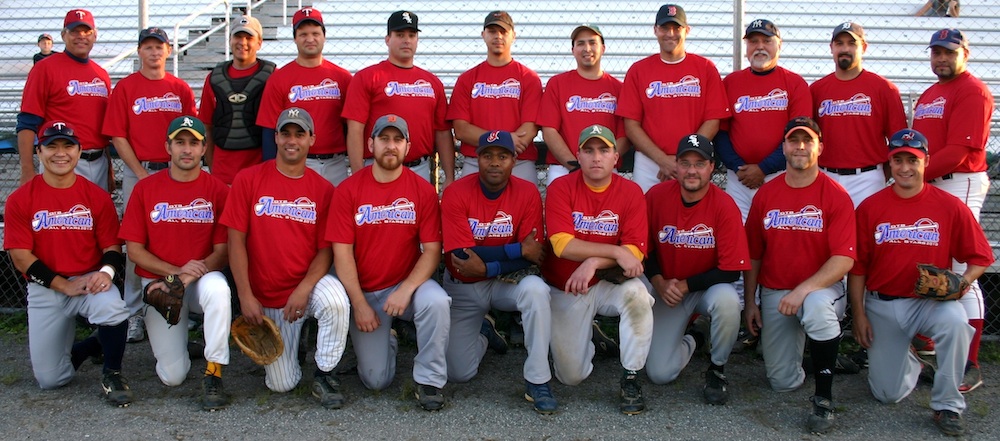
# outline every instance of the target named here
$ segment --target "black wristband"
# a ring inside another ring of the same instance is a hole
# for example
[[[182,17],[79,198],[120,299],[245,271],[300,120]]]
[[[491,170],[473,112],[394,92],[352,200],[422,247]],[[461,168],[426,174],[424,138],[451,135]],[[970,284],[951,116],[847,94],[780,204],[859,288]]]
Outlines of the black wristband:
[[[52,281],[59,275],[53,271],[39,259],[28,267],[26,274],[31,281],[44,287],[50,288]]]
[[[125,259],[123,253],[116,251],[108,251],[103,254],[100,262],[101,266],[108,265],[114,269],[116,275],[124,276],[125,266]]]

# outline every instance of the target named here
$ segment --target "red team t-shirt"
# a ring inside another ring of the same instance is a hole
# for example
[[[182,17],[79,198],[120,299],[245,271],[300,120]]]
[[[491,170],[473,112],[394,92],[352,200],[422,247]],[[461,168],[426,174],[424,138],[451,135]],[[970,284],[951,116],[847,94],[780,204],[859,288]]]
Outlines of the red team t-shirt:
[[[118,238],[119,225],[117,213],[109,193],[85,179],[78,178],[71,187],[64,189],[54,188],[45,183],[42,175],[38,175],[10,195],[6,203],[4,249],[28,249],[54,272],[66,277],[82,275],[99,269],[104,248],[122,243]]]
[[[441,242],[440,208],[437,195],[430,183],[404,167],[400,177],[389,183],[380,183],[375,180],[370,165],[342,182],[333,199],[326,238],[331,243],[353,244],[360,285],[365,292],[372,292],[394,286],[407,277],[421,255],[420,243]]]
[[[369,138],[376,119],[387,114],[395,114],[401,116],[407,123],[411,144],[411,148],[403,162],[410,162],[435,153],[435,131],[451,130],[445,119],[447,110],[447,97],[442,83],[436,75],[418,67],[400,68],[387,60],[358,71],[351,81],[342,113],[344,119],[365,123],[364,138]],[[364,148],[366,158],[372,157],[371,152]]]
[[[914,111],[912,128],[927,137],[929,154],[932,158],[936,152],[952,145],[965,146],[969,151],[965,159],[955,169],[942,172],[937,176],[924,176],[929,180],[951,172],[968,173],[985,171],[987,167],[985,159],[985,147],[990,131],[990,121],[994,108],[994,101],[989,89],[983,82],[967,71],[947,83],[935,83],[920,96]]]
[[[542,86],[540,78],[535,72],[513,59],[510,63],[501,67],[495,67],[484,62],[461,74],[455,84],[447,114],[447,121],[463,120],[487,131],[503,130],[513,133],[524,122],[537,122],[542,93]],[[536,160],[538,155],[537,149],[531,144],[526,150],[518,155],[517,160]],[[462,143],[460,152],[467,157],[476,158],[475,146]]]
[[[727,98],[719,72],[713,62],[699,55],[688,53],[681,62],[674,64],[665,63],[657,53],[635,63],[630,67],[626,75],[616,115],[640,122],[643,129],[656,145],[667,154],[675,155],[680,138],[696,132],[705,120],[724,119],[731,115],[726,102]]]
[[[544,231],[542,221],[542,203],[536,185],[511,175],[508,185],[497,199],[491,200],[484,195],[478,173],[461,178],[445,189],[441,200],[442,226],[444,241],[445,263],[452,277],[467,283],[481,281],[487,278],[466,277],[456,272],[449,255],[451,251],[478,246],[497,246],[519,243],[531,234],[532,230],[536,230],[536,240],[540,241],[544,240]]]
[[[247,234],[247,251],[249,258],[249,280],[255,296],[265,308],[282,308],[287,302],[287,298],[303,279],[319,250],[330,247],[330,243],[324,239],[330,200],[334,192],[334,186],[308,167],[302,177],[290,178],[278,171],[273,159],[238,173],[234,182],[221,219],[222,225]]]
[[[337,154],[346,152],[345,131],[345,122],[341,116],[345,98],[351,79],[350,72],[326,60],[320,66],[313,68],[302,67],[294,60],[276,71],[269,77],[264,90],[256,122],[260,127],[276,129],[278,117],[283,110],[292,107],[298,107],[307,111],[313,119],[316,132],[316,142],[309,150],[309,154]]]
[[[856,258],[856,239],[854,206],[847,192],[837,183],[823,173],[819,173],[815,182],[804,188],[791,188],[782,177],[763,184],[755,195],[747,218],[746,227],[750,258],[761,261],[758,283],[768,288],[780,290],[791,290],[817,272],[830,257],[836,255]]]
[[[170,158],[164,147],[168,126],[177,117],[186,115],[195,116],[197,111],[193,92],[187,83],[167,72],[162,80],[149,80],[138,71],[117,82],[109,100],[107,116],[103,123],[103,132],[106,136],[127,138],[137,158],[141,161],[167,162]]]
[[[148,251],[161,260],[176,266],[182,266],[192,260],[201,260],[210,255],[215,244],[227,243],[227,228],[218,222],[224,208],[229,189],[227,185],[208,173],[201,173],[196,180],[189,182],[179,182],[172,179],[169,172],[152,174],[149,178],[140,180],[135,187],[124,214],[119,236],[122,240],[143,243]],[[158,279],[159,275],[137,265],[134,272],[141,277]]]
[[[988,266],[994,262],[993,252],[981,228],[969,209],[958,199],[943,190],[926,184],[921,193],[907,200],[897,195],[891,187],[882,190],[862,202],[857,209],[858,258],[850,274],[865,275],[867,290],[900,297],[915,297],[914,284],[918,277],[917,263],[924,263],[950,269],[953,259],[973,265]]]
[[[813,83],[810,87],[814,109],[811,114],[820,126],[823,134],[824,154],[819,157],[819,166],[833,168],[861,168],[884,163],[888,154],[887,140],[897,131],[908,127],[898,88],[890,81],[869,71],[863,71],[857,78],[847,81],[838,80],[834,74],[830,74]]]
[[[644,255],[647,249],[648,221],[644,196],[638,185],[613,173],[610,186],[600,193],[591,190],[585,183],[581,172],[577,171],[556,179],[547,189],[545,212],[546,231],[550,237],[558,233],[568,233],[579,239],[590,242],[618,245],[635,245]],[[543,261],[542,274],[549,285],[563,289],[567,280],[581,263],[555,256],[553,252]],[[591,279],[588,286],[592,286],[598,282],[596,277]]]
[[[232,184],[236,174],[243,169],[261,162],[262,158],[262,152],[261,148],[240,150],[229,150],[217,145],[213,150],[213,159],[211,169],[212,174],[227,184]],[[212,75],[211,70],[205,80],[199,109],[198,118],[207,126],[213,126],[213,117],[216,107],[216,97],[210,81]],[[239,79],[254,76],[262,66],[259,62],[250,68],[241,70],[230,65],[226,72],[230,79]]]
[[[55,53],[36,64],[30,71],[22,94],[21,111],[41,117],[46,121],[65,121],[70,125],[84,150],[103,148],[109,144],[110,138],[101,133],[101,127],[104,120],[111,88],[111,83],[108,73],[91,59],[83,63],[75,60],[65,53]]]
[[[732,115],[728,122],[730,136],[735,152],[748,164],[758,164],[775,151],[783,140],[783,127],[792,119],[799,116],[810,116],[812,112],[812,102],[806,82],[801,76],[782,67],[778,66],[766,74],[756,74],[749,68],[728,75],[723,81]]]
[[[623,119],[615,115],[623,83],[613,76],[605,72],[600,79],[592,80],[582,77],[576,70],[559,74],[549,79],[546,85],[537,122],[539,126],[552,128],[558,131],[573,155],[577,156],[579,135],[584,129],[596,123],[614,130],[616,138],[625,136]],[[548,155],[545,161],[549,164],[560,164],[554,155]]]
[[[750,269],[747,241],[744,233],[741,212],[731,197],[714,185],[709,185],[707,194],[691,208],[683,205],[679,182],[672,180],[655,185],[647,192],[646,198],[650,229],[650,254],[656,254],[662,276],[666,279],[684,280],[715,268],[726,271],[740,271]]]

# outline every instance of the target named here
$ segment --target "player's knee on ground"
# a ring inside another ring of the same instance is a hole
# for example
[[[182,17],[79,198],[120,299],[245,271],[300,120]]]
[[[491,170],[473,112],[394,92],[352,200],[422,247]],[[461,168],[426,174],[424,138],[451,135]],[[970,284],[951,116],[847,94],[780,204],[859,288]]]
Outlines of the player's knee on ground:
[[[175,360],[158,360],[156,364],[156,372],[160,380],[164,385],[172,387],[181,385],[188,374],[191,365],[190,360],[186,357]]]
[[[652,383],[661,385],[670,383],[676,380],[684,366],[679,363],[681,360],[679,356],[675,356],[667,363],[651,363],[647,362],[645,367],[647,376]],[[675,352],[679,354],[679,350]]]
[[[65,385],[71,381],[74,375],[74,370],[71,364],[67,361],[63,366],[62,364],[51,369],[45,369],[37,368],[33,369],[35,378],[41,389],[46,390],[56,389]]]
[[[301,379],[301,371],[299,374],[294,376],[279,377],[275,375],[266,378],[265,384],[271,391],[281,393],[289,392],[296,387]]]
[[[392,382],[394,375],[390,375],[386,370],[377,371],[366,369],[363,372],[361,367],[359,365],[359,377],[366,388],[375,391],[379,391],[387,388]]]
[[[478,367],[479,363],[476,363],[468,365],[458,365],[449,359],[448,362],[448,382],[465,383],[471,381],[478,373]]]
[[[554,373],[557,379],[563,384],[572,386],[580,383],[589,376],[593,368],[591,360],[594,353],[591,342],[587,344],[592,348],[585,354],[574,354],[561,351],[554,347],[552,349]]]
[[[797,362],[785,363],[781,366],[773,366],[769,364],[766,365],[767,375],[769,383],[772,389],[777,392],[788,392],[796,390],[803,384],[805,375],[801,367],[801,359]]]

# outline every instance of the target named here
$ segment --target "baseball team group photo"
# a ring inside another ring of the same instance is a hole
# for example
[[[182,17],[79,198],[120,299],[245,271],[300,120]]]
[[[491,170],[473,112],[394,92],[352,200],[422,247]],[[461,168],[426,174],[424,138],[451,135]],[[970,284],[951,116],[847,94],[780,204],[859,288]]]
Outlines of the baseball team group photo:
[[[787,36],[805,25],[776,14],[749,13],[732,28],[732,66],[691,50],[704,7],[664,3],[633,13],[646,55],[631,59],[622,75],[607,71],[617,37],[602,15],[553,14],[546,51],[576,67],[544,76],[518,54],[519,12],[500,3],[479,11],[463,45],[473,48],[470,65],[437,74],[421,66],[424,58],[450,55],[417,50],[436,11],[397,8],[380,15],[376,39],[383,52],[358,70],[338,64],[348,11],[330,10],[334,1],[302,6],[265,1],[240,5],[210,38],[226,50],[194,82],[178,76],[178,54],[195,60],[194,49],[178,49],[178,23],[154,23],[131,33],[134,71],[119,74],[96,61],[106,6],[57,7],[62,27],[37,36],[39,50],[24,78],[13,128],[16,166],[4,168],[3,247],[18,284],[10,296],[24,303],[0,316],[0,378],[11,406],[1,408],[11,432],[24,414],[24,439],[68,436],[67,430],[115,439],[263,438],[271,430],[302,438],[746,438],[867,438],[996,436],[1000,349],[991,335],[999,237],[991,177],[998,169],[994,70],[978,76],[977,55],[1000,46],[961,26],[989,8],[951,1],[908,5],[928,29],[905,34],[919,51],[919,91],[878,74],[885,59],[863,20],[832,18],[809,46],[825,55],[818,72],[796,72],[801,52],[782,58]],[[283,64],[259,54],[276,32],[295,43]]]

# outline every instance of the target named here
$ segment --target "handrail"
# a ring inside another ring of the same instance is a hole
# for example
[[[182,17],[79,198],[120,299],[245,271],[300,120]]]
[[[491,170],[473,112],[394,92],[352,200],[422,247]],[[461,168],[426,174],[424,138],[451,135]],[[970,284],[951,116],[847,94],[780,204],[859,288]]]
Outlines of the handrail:
[[[230,17],[232,13],[229,0],[215,0],[210,4],[191,14],[175,24],[173,38],[173,74],[176,76],[179,72],[178,60],[180,50],[178,40],[178,36],[181,26],[191,22],[200,16],[213,9],[220,4],[225,4],[225,21],[224,26],[216,26],[192,41],[196,43],[201,41],[222,27],[226,29],[227,36],[229,32]],[[229,56],[229,45],[226,43],[226,60]],[[191,41],[183,47],[186,49],[193,45]]]
[[[283,25],[287,25],[288,23],[287,6],[287,0],[283,0],[282,3],[282,7]],[[302,8],[302,1],[298,0],[298,5],[297,10],[301,10]]]

